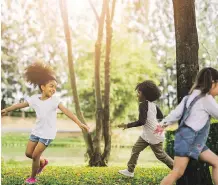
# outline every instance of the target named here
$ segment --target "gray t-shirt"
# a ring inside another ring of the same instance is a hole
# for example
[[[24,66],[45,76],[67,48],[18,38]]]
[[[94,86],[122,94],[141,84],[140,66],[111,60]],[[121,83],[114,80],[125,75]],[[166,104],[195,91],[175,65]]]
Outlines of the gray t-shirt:
[[[29,106],[30,107],[34,109],[36,113],[36,125],[32,130],[31,134],[32,134],[41,138],[46,139],[54,139],[56,135],[57,129],[56,123],[57,111],[58,106],[60,102],[59,98],[53,96],[45,100],[40,100],[41,94],[37,94],[30,97],[27,97],[26,100],[28,102]]]

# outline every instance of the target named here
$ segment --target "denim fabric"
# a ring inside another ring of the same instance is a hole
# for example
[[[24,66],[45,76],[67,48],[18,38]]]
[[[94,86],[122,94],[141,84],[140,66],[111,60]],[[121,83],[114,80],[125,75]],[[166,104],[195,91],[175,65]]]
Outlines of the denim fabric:
[[[174,146],[175,156],[188,157],[190,157],[197,160],[202,152],[208,149],[206,145],[206,143],[208,136],[210,128],[210,118],[205,125],[201,130],[197,131],[194,130],[186,125],[185,124],[186,119],[187,119],[190,114],[190,111],[195,102],[203,96],[204,95],[199,95],[192,101],[188,108],[186,108],[186,105],[188,97],[186,98],[185,105],[181,122],[175,136]]]
[[[54,140],[50,139],[44,139],[34,135],[30,135],[29,141],[30,140],[34,142],[40,142],[44,144],[46,146],[47,146]]]

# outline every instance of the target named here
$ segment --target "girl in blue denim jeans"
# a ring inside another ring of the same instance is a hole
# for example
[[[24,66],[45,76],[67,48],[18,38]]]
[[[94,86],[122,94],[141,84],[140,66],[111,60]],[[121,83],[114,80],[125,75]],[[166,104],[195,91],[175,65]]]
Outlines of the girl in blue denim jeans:
[[[36,124],[32,131],[27,145],[26,152],[26,156],[32,159],[32,173],[30,177],[24,181],[28,184],[33,184],[37,182],[36,177],[37,173],[38,175],[48,163],[48,160],[42,158],[41,156],[44,151],[54,138],[55,138],[57,129],[56,126],[56,117],[57,113],[56,112],[58,108],[67,116],[71,119],[83,130],[88,131],[89,129],[88,127],[80,122],[75,115],[62,105],[57,97],[53,96],[56,92],[57,82],[54,72],[50,66],[38,61],[34,63],[26,68],[25,75],[27,82],[34,85],[34,86],[38,86],[41,92],[40,94],[37,94],[27,98],[25,102],[16,104],[4,109],[1,111],[2,115],[6,115],[8,111],[9,112],[18,109],[24,108],[29,106],[35,110],[37,119]]]
[[[179,120],[181,120],[180,124],[175,136],[174,147],[175,154],[173,170],[162,180],[161,185],[172,185],[183,175],[188,163],[190,158],[197,159],[210,163],[212,166],[212,177],[216,185],[218,185],[218,156],[211,151],[206,145],[207,140],[210,127],[210,117],[218,118],[218,105],[214,97],[218,95],[218,70],[211,68],[203,68],[197,76],[196,81],[191,90],[188,96],[184,97],[180,104],[161,122],[162,126],[157,127],[155,133],[162,133],[165,127]]]

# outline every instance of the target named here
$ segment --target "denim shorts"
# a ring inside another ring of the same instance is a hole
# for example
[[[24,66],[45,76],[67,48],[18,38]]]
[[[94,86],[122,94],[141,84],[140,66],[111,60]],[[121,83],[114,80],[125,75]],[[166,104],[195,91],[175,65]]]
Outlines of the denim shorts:
[[[198,132],[195,131],[191,128],[187,126],[184,126],[179,129],[176,133],[175,137],[174,146],[175,156],[186,157],[190,157],[197,160],[202,152],[207,150],[209,148],[206,146],[206,142],[208,135],[207,133],[208,129],[208,125],[204,125],[206,126]]]
[[[40,142],[44,144],[46,146],[47,146],[54,140],[52,139],[44,139],[39,137],[32,134],[31,133],[29,140],[33,141],[34,142]]]

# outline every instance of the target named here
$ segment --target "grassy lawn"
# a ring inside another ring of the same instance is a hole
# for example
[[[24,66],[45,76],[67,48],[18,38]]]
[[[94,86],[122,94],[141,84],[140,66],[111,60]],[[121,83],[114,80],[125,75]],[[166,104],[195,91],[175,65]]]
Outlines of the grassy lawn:
[[[77,185],[88,185],[86,184],[93,185],[158,185],[163,177],[170,171],[166,168],[160,167],[144,168],[138,167],[135,171],[135,177],[133,178],[124,177],[117,172],[124,167],[66,167],[62,166],[62,167],[49,166],[37,177],[38,181],[37,185],[68,185],[72,184]],[[3,168],[2,173],[2,185],[8,185],[23,184],[24,180],[29,176],[30,172],[30,167],[24,167],[20,168]]]
[[[70,166],[75,165],[79,166],[87,164],[87,159],[85,155],[86,151],[85,144],[82,137],[57,137],[53,142],[53,144],[47,148],[43,154],[43,156],[49,159],[50,163],[49,165],[54,166]],[[16,134],[13,133],[9,134],[2,134],[2,156],[4,159],[6,164],[12,167],[17,166],[17,167],[22,166],[30,166],[32,161],[25,156],[26,145],[28,141],[29,134]],[[109,162],[109,166],[125,166],[129,159],[131,152],[132,147],[130,144],[126,143],[128,147],[120,147],[120,143],[113,145],[118,147],[112,147],[111,154]],[[149,147],[141,153],[139,158],[138,165],[146,168],[158,165],[165,167],[162,163],[158,161]],[[133,139],[136,139],[132,142],[135,142],[138,136],[138,135]]]

